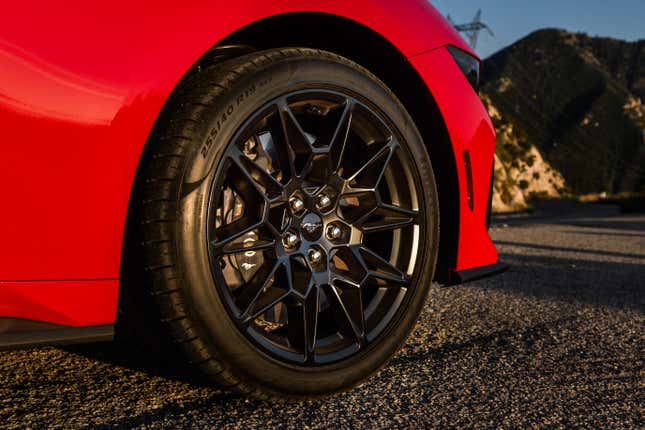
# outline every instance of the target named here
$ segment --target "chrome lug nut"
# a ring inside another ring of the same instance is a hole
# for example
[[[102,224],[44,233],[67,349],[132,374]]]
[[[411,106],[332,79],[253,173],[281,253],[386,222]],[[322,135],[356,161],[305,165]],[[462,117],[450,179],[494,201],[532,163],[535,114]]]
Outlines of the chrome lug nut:
[[[310,264],[314,265],[318,265],[322,260],[323,255],[321,251],[315,248],[310,248],[308,251],[308,257]]]
[[[288,249],[292,249],[293,248],[298,244],[299,240],[298,235],[294,234],[296,233],[289,232],[282,239],[284,247]]]
[[[292,197],[290,200],[290,206],[293,212],[297,213],[303,210],[305,205],[303,200],[298,197]]]
[[[331,199],[328,195],[324,194],[323,194],[318,197],[317,205],[319,209],[324,209],[328,208],[331,204]]]
[[[342,235],[342,230],[338,225],[332,224],[327,227],[326,232],[326,237],[330,240],[334,240],[339,239]]]

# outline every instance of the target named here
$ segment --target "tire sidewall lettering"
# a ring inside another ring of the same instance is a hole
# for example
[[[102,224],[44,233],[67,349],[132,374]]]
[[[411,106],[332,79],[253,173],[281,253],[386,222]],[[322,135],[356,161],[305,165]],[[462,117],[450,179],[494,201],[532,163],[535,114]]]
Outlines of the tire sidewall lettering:
[[[214,125],[209,132],[206,140],[203,144],[200,151],[203,158],[206,159],[210,150],[224,126],[226,125],[228,121],[242,105],[246,102],[260,89],[268,85],[272,81],[272,77],[270,76],[260,80],[256,83],[252,83],[239,92],[234,97],[234,102],[229,103],[223,111]]]

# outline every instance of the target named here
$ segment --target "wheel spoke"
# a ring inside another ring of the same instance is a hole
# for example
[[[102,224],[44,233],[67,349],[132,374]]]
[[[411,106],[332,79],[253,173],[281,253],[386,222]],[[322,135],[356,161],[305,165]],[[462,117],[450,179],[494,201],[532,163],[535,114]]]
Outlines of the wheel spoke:
[[[361,290],[359,285],[347,279],[336,279],[334,284],[327,289],[331,304],[332,309],[340,331],[344,336],[353,337],[360,346],[364,345],[365,339],[365,326],[361,295]]]
[[[284,201],[277,201],[270,204],[267,215],[267,225],[272,233],[276,236],[281,236],[288,227],[291,220],[290,213],[288,207],[288,202]]]
[[[215,231],[215,240],[211,241],[211,245],[217,250],[221,251],[224,246],[241,237],[253,231],[262,227],[264,223],[263,221],[257,222],[253,222],[249,217],[244,217],[231,223],[218,228]]]
[[[306,361],[310,362],[313,361],[316,347],[318,320],[319,312],[320,292],[320,288],[312,288],[304,303],[304,329],[305,353]]]
[[[289,258],[288,271],[290,286],[290,288],[298,294],[302,296],[306,295],[312,284],[312,274],[303,256],[293,256]]]
[[[371,233],[399,229],[414,224],[418,224],[418,211],[410,210],[387,204],[379,204],[369,215],[362,224],[361,228],[364,233]]]
[[[266,202],[266,198],[264,189],[261,185],[247,170],[242,164],[236,156],[229,156],[226,162],[228,162],[228,167],[226,170],[226,180],[244,200],[245,205],[254,205],[258,209],[257,205]]]
[[[296,176],[294,162],[294,157],[288,142],[283,123],[280,104],[275,103],[270,110],[271,113],[267,120],[267,127],[270,132],[272,139],[272,146],[275,151],[277,164],[278,164],[283,177],[282,182],[285,183],[290,179]]]
[[[349,180],[350,187],[356,188],[376,190],[377,189],[394,154],[397,144],[391,139],[386,145],[363,165]]]
[[[288,298],[291,292],[271,288],[265,293],[260,295],[251,306],[251,309],[244,318],[242,322],[243,324],[247,324],[260,316]]]
[[[279,194],[282,192],[283,186],[278,180],[265,169],[252,160],[245,154],[236,147],[231,157],[231,158],[245,175],[248,180],[252,183],[258,192],[269,194]]]
[[[359,226],[373,215],[377,208],[378,203],[376,193],[370,190],[359,192],[354,192],[353,189],[351,193],[347,193],[341,196],[339,203],[341,214],[346,222]]]
[[[291,347],[302,347],[306,358],[306,352],[307,348],[305,345],[305,329],[304,306],[299,302],[293,301],[287,304],[287,314],[288,318],[287,333],[287,338]]]
[[[362,245],[358,250],[359,255],[365,264],[368,272],[368,276],[388,282],[392,282],[398,284],[409,284],[410,280],[408,276],[390,262],[386,260],[379,255]]]
[[[234,291],[235,301],[241,312],[241,318],[243,322],[247,322],[251,319],[249,317],[259,297],[269,289],[277,270],[281,267],[281,263],[277,261],[272,264],[266,264],[255,274],[251,280]]]
[[[379,211],[383,211],[383,212],[388,214],[392,214],[392,216],[396,216],[407,217],[415,219],[418,217],[419,212],[416,210],[408,209],[393,205],[384,203],[379,204]]]
[[[335,251],[331,260],[332,268],[334,272],[332,276],[338,277],[340,279],[356,284],[361,284],[367,274],[368,268],[358,250],[358,246],[342,246]]]
[[[384,231],[397,229],[405,227],[409,225],[414,224],[414,220],[410,218],[406,219],[394,219],[378,221],[364,223],[361,228],[364,233],[371,233]]]
[[[329,147],[329,158],[332,171],[335,172],[339,169],[344,155],[350,128],[351,128],[353,108],[354,104],[351,100],[347,100],[339,121],[332,138]]]
[[[373,207],[368,207],[364,208],[363,214],[352,223],[355,225],[361,227],[376,213],[377,207],[375,206]]]
[[[241,243],[243,244],[232,244],[226,245],[220,248],[222,254],[236,254],[246,252],[254,252],[263,251],[275,248],[275,240],[255,240],[248,242],[249,244]]]
[[[315,187],[325,186],[329,177],[335,170],[333,167],[328,154],[316,154],[310,158],[310,160],[307,166],[307,178],[311,185]]]
[[[308,161],[312,153],[312,147],[307,136],[295,117],[285,100],[278,103],[278,111],[281,119],[282,131],[286,144],[290,149],[293,155],[291,158],[293,173],[298,176],[302,175]]]

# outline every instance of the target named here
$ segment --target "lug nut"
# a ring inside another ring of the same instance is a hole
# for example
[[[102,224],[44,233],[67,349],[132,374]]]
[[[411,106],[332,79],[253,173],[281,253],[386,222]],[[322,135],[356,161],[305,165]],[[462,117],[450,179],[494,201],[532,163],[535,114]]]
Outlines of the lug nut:
[[[304,204],[303,200],[297,197],[292,197],[290,200],[290,205],[293,212],[297,213],[303,210],[304,208]]]
[[[316,265],[320,263],[322,260],[323,255],[321,251],[315,248],[310,248],[308,251],[308,255],[309,261],[312,265]]]
[[[325,194],[323,194],[319,196],[317,203],[318,208],[320,209],[324,209],[330,206],[331,204],[331,198]]]
[[[339,239],[342,235],[342,229],[337,225],[332,224],[327,227],[326,232],[326,237],[330,240],[334,240]]]
[[[294,233],[290,232],[283,237],[283,243],[284,247],[289,249],[293,248],[298,244],[299,240],[298,236]]]

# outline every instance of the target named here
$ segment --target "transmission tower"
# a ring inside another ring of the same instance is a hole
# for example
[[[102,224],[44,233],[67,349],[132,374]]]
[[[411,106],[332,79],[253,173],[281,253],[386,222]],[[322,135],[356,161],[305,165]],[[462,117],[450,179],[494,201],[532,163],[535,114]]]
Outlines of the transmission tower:
[[[479,34],[482,30],[486,30],[490,35],[494,37],[494,34],[488,25],[487,25],[481,21],[482,12],[480,8],[476,14],[472,22],[467,23],[463,24],[456,24],[450,16],[449,14],[447,17],[448,19],[458,31],[464,33],[468,39],[470,46],[475,50],[478,40]]]

